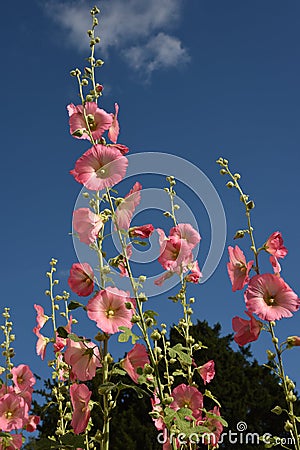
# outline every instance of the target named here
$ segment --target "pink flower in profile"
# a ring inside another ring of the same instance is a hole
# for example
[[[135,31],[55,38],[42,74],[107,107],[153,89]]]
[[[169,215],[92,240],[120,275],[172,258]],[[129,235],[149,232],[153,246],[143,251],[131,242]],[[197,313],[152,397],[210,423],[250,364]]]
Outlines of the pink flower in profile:
[[[200,279],[202,276],[198,263],[198,261],[194,261],[191,266],[190,269],[190,273],[185,277],[186,281],[196,283],[198,283]]]
[[[0,437],[0,450],[16,450],[21,449],[23,442],[22,435],[20,434],[13,434],[9,436],[11,437]]]
[[[215,371],[214,362],[215,361],[211,360],[209,361],[200,367],[198,368],[198,372],[203,380],[204,382],[204,384],[209,383],[213,379],[215,375]]]
[[[162,286],[162,285],[165,281],[173,276],[175,272],[169,271],[166,272],[155,280],[154,283],[154,284],[158,286]]]
[[[187,385],[183,383],[173,389],[171,396],[175,399],[169,406],[176,411],[181,408],[188,408],[192,410],[193,417],[197,419],[201,417],[202,413],[203,403],[203,395],[199,392],[197,388]]]
[[[84,243],[88,245],[94,243],[97,238],[100,231],[103,225],[102,219],[99,215],[95,214],[88,208],[79,208],[73,212],[73,226],[74,230],[78,233],[79,240]]]
[[[288,252],[287,248],[283,245],[283,243],[282,234],[278,231],[276,231],[269,237],[265,244],[265,250],[269,253],[277,258],[284,258]]]
[[[273,268],[274,272],[274,274],[275,274],[279,276],[280,276],[281,268],[280,264],[279,264],[278,260],[275,256],[271,255],[270,258],[270,262]]]
[[[26,424],[26,431],[28,432],[32,432],[36,431],[38,425],[40,421],[40,417],[35,415],[30,415]]]
[[[89,421],[90,417],[90,412],[89,403],[92,393],[85,384],[72,384],[70,388],[70,395],[73,408],[73,412],[71,424],[75,434],[79,434],[85,431]]]
[[[112,114],[112,123],[109,129],[108,134],[108,138],[115,144],[116,144],[120,130],[119,126],[118,117],[119,107],[117,103],[115,103],[115,114]]]
[[[152,224],[145,224],[147,225],[133,227],[129,229],[129,236],[132,237],[137,237],[142,239],[147,238],[149,238],[152,234],[154,230],[154,228]]]
[[[247,309],[251,312],[257,314],[260,319],[271,321],[278,320],[285,317],[291,317],[293,312],[298,311],[300,304],[300,300],[297,295],[284,281],[284,280],[276,275],[267,273],[262,275],[257,275],[252,278],[244,295]]]
[[[36,352],[38,356],[40,356],[43,361],[45,357],[46,348],[49,341],[49,339],[41,334],[40,331],[41,330],[37,327],[36,326],[33,330],[33,331],[36,335],[38,338],[38,340],[36,344]]]
[[[92,267],[87,263],[74,263],[70,270],[70,275],[68,279],[68,283],[73,292],[80,296],[88,296],[93,292],[94,288],[94,273]]]
[[[160,399],[157,396],[155,391],[152,398],[149,400],[151,400],[152,410],[153,411],[160,414],[162,416],[163,414],[163,408],[161,405]],[[166,427],[162,417],[157,418],[152,417],[152,419],[157,430],[160,431],[165,429]]]
[[[223,426],[221,422],[215,417],[210,417],[208,416],[205,421],[204,424],[211,432],[212,433],[206,433],[205,436],[205,443],[206,445],[210,444],[209,448],[213,448],[218,447],[218,442],[222,433],[223,429]],[[211,413],[215,415],[216,416],[220,416],[219,406],[215,406],[213,409],[208,412]]]
[[[119,204],[116,210],[116,222],[119,229],[123,229],[127,230],[129,228],[132,217],[134,212],[136,208],[140,203],[141,197],[140,190],[143,188],[139,182],[136,182],[133,187],[130,191],[125,197],[123,201]]]
[[[252,313],[245,311],[245,313],[250,317],[250,321],[236,316],[232,320],[232,327],[235,333],[234,340],[239,346],[243,346],[249,343],[257,340],[261,331],[263,324],[254,317]]]
[[[104,132],[110,128],[113,122],[112,115],[103,110],[98,108],[97,103],[93,102],[87,102],[84,107],[81,105],[76,106],[72,104],[68,105],[67,108],[70,117],[69,122],[70,128],[70,132],[75,138],[82,139],[90,139],[90,138],[87,132],[87,126],[84,115],[84,111],[87,118],[90,130],[92,135],[94,139],[100,139]],[[82,134],[81,136],[73,133],[79,130]]]
[[[92,342],[82,342],[84,341],[75,342],[69,338],[67,341],[67,348],[64,354],[65,362],[71,366],[73,375],[81,381],[91,380],[95,375],[97,367],[101,367],[99,350],[96,344]]]
[[[120,182],[124,178],[128,164],[127,158],[122,155],[119,150],[111,146],[105,146],[100,144],[96,144],[85,152],[76,162],[74,170],[70,172],[74,177],[76,181],[84,185],[88,189],[96,191],[111,187]]]
[[[24,424],[28,418],[28,407],[23,398],[15,393],[8,393],[0,398],[0,430],[9,432],[13,430],[23,428]]]
[[[174,227],[170,230],[169,237],[171,237],[175,239],[176,240],[184,240],[190,247],[192,249],[199,243],[201,239],[200,235],[190,224],[186,223],[181,223]]]
[[[36,381],[34,376],[28,365],[21,364],[21,365],[12,368],[11,373],[15,388],[15,392],[18,393],[22,392],[22,391],[26,390],[34,385]]]
[[[138,383],[139,374],[136,370],[140,368],[143,369],[145,365],[150,363],[147,351],[144,345],[138,343],[134,345],[133,349],[128,352],[125,358],[122,363],[122,367],[123,367],[134,382]]]
[[[129,291],[126,292],[112,287],[99,291],[92,299],[90,299],[87,305],[87,314],[90,319],[95,321],[98,327],[104,332],[110,334],[118,333],[120,325],[128,328],[132,327],[131,319],[134,311],[134,309],[127,309],[125,303],[131,302]]]
[[[35,304],[34,303],[34,307],[37,313],[36,322],[37,320],[37,328],[40,329],[42,328],[47,321],[49,317],[44,314],[44,309],[42,306]]]
[[[240,248],[236,244],[235,248],[229,246],[228,248],[229,256],[230,260],[227,265],[228,272],[232,285],[232,291],[241,290],[249,281],[249,273],[254,261],[253,260],[247,263],[244,254]]]

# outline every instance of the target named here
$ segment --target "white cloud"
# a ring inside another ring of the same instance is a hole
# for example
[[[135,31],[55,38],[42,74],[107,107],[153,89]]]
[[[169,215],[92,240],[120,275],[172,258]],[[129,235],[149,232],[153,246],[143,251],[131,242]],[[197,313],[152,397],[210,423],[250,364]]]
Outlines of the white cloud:
[[[179,38],[168,34],[179,22],[183,0],[103,0],[100,4],[101,12],[99,16],[99,23],[98,32],[101,38],[101,50],[107,54],[110,48],[116,48],[125,56],[130,66],[140,71],[146,69],[151,72],[158,69],[175,66],[179,63],[188,61],[188,54]],[[82,0],[65,1],[59,0],[52,0],[46,4],[46,10],[57,23],[67,31],[67,41],[81,50],[87,48],[88,38],[84,39],[91,22],[86,1]]]

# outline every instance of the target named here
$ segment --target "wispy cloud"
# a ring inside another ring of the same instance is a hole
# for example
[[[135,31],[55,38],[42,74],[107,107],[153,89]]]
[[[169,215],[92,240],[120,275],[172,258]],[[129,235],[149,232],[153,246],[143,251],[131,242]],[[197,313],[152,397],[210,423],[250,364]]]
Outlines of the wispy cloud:
[[[189,59],[188,51],[178,37],[170,34],[179,24],[183,4],[183,0],[103,0],[100,4],[101,8],[99,33],[101,38],[101,49],[107,54],[111,48],[117,49],[131,67],[139,71],[145,71],[149,74],[158,69],[173,67],[180,63],[186,63]],[[90,24],[90,18],[87,12],[87,2],[83,0],[64,1],[60,0],[52,0],[46,3],[46,9],[49,14],[66,32],[68,42],[81,50],[86,49],[87,40],[83,39]]]

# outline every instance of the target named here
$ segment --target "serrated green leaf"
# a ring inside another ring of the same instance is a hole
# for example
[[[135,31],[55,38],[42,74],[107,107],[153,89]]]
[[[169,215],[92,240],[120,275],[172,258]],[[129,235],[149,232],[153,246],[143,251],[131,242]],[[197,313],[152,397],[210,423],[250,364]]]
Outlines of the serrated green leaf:
[[[81,338],[75,334],[71,333],[66,335],[68,336],[67,337],[71,340],[75,342],[81,342],[85,340],[86,339]]]
[[[124,370],[118,367],[114,367],[111,372],[112,375],[119,374],[117,375],[122,375],[122,376],[126,375],[127,372]]]
[[[109,382],[101,384],[98,388],[98,393],[102,395],[107,393],[113,390],[118,388],[118,385],[114,383],[110,382]]]
[[[140,339],[140,337],[132,332],[129,328],[124,326],[120,326],[119,328],[122,332],[118,337],[118,342],[128,342],[129,338],[131,338],[131,341],[133,345]]]
[[[191,356],[187,354],[184,350],[188,350],[186,348],[182,346],[183,345],[179,343],[175,345],[175,346],[168,349],[170,357],[173,358],[175,358],[177,354],[178,359],[182,362],[189,365],[192,364],[192,360]]]

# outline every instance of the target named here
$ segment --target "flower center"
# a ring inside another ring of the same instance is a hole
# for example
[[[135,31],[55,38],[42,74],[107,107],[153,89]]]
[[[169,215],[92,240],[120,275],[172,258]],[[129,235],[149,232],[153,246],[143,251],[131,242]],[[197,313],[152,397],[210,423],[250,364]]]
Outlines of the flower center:
[[[274,297],[272,296],[266,296],[264,299],[265,303],[269,306],[273,306],[274,305],[276,301]]]
[[[11,419],[13,415],[13,412],[11,411],[6,411],[5,414],[6,419]]]
[[[115,313],[115,311],[111,309],[110,309],[106,311],[106,314],[107,318],[111,318],[114,317]]]
[[[106,170],[102,167],[100,167],[96,172],[97,176],[101,178],[104,178],[106,175]]]

